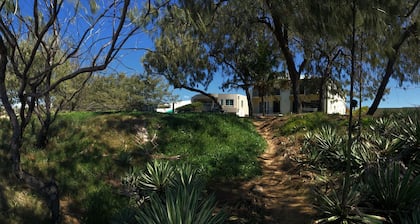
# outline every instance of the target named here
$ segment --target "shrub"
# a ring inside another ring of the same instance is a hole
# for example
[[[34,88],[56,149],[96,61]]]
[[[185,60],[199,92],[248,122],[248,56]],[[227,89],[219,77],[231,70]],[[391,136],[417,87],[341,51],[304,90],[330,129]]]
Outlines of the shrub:
[[[336,127],[338,131],[339,127],[344,127],[345,121],[342,116],[336,115],[329,115],[319,112],[311,113],[291,116],[284,125],[280,129],[280,133],[284,135],[289,135],[296,134],[300,132],[306,133],[304,132],[316,131],[322,127],[327,126]]]

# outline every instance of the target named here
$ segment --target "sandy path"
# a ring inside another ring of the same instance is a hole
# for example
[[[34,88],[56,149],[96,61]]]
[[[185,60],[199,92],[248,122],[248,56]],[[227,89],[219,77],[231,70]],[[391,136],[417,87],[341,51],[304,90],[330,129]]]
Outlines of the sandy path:
[[[261,176],[245,184],[244,187],[250,189],[252,193],[263,207],[264,211],[264,223],[278,224],[285,223],[291,224],[296,223],[311,223],[311,218],[315,213],[309,201],[308,196],[310,188],[310,174],[300,171],[296,163],[291,159],[299,150],[300,146],[292,141],[288,138],[281,136],[274,136],[275,126],[282,122],[282,118],[270,117],[272,118],[263,118],[257,119],[253,122],[259,133],[266,139],[268,147],[264,153],[260,156],[263,172]]]

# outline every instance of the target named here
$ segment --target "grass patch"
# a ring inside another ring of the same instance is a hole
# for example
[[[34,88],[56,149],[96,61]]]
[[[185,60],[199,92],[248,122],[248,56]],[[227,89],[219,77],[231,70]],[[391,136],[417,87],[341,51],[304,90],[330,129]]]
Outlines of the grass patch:
[[[181,155],[181,162],[186,162],[201,169],[210,180],[241,179],[250,178],[261,173],[257,157],[266,146],[264,141],[258,134],[250,121],[233,116],[221,114],[182,113],[184,114],[107,113],[74,112],[61,114],[51,128],[51,136],[47,148],[43,149],[34,148],[35,135],[38,127],[35,121],[29,126],[25,139],[24,149],[22,153],[22,167],[29,172],[45,179],[55,178],[59,185],[61,198],[70,198],[68,206],[73,213],[79,214],[85,221],[112,208],[123,209],[123,205],[127,204],[124,198],[116,194],[120,178],[128,171],[131,166],[142,167],[149,158],[141,153],[140,147],[135,143],[134,138],[138,127],[146,127],[149,132],[158,134],[158,142],[157,153],[166,156]],[[8,122],[1,122],[0,134],[2,138],[0,144],[2,146],[0,167],[2,179],[6,181],[10,164],[5,156],[10,132]],[[35,211],[32,216],[40,217],[32,220],[44,220],[46,214],[38,212],[39,208],[45,205],[37,203],[32,203],[34,207],[30,207],[25,210]],[[16,218],[20,213],[12,211],[11,215],[1,217],[12,223],[12,219],[22,221]],[[13,189],[17,187],[12,182],[1,182],[1,186]],[[0,214],[5,214],[11,210],[3,207]],[[6,201],[13,201],[15,197],[10,193]],[[117,214],[116,209],[106,215]]]
[[[265,142],[258,134],[250,121],[246,119],[241,119],[234,116],[219,114],[200,114],[188,114],[166,115],[162,120],[163,127],[159,133],[160,138],[159,143],[161,152],[168,155],[179,155],[183,158],[202,169],[209,179],[249,178],[261,173],[259,164],[256,158],[263,151],[266,146]]]
[[[319,112],[315,112],[317,113],[312,113],[293,115],[288,119],[284,125],[280,127],[279,131],[281,135],[286,135],[303,134],[312,131],[317,130],[324,126],[329,126],[338,128],[341,127],[345,127],[347,124],[347,118],[343,116],[339,115],[330,115]]]

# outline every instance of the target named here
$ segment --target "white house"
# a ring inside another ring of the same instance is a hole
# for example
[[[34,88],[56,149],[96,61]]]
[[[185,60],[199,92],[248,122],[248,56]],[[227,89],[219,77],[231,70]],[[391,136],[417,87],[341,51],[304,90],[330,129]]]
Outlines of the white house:
[[[249,112],[248,103],[246,96],[239,94],[211,94],[212,96],[216,98],[219,103],[222,107],[223,112],[228,113],[234,113],[238,116],[240,117],[244,117],[249,116]],[[204,111],[212,111],[218,108],[217,107],[217,106],[213,100],[207,96],[200,94],[193,96],[191,100],[193,102],[199,102],[203,103]]]
[[[333,84],[329,84],[324,90],[324,95],[321,101],[319,99],[319,89],[320,79],[314,78],[300,79],[299,99],[302,112],[314,112],[321,108],[328,114],[346,114],[346,106],[345,97],[338,92]],[[293,96],[291,92],[291,86],[288,80],[281,80],[278,85],[277,85],[265,94],[261,94],[258,89],[254,88],[252,92],[252,101],[254,113],[275,114],[287,114],[292,112]]]

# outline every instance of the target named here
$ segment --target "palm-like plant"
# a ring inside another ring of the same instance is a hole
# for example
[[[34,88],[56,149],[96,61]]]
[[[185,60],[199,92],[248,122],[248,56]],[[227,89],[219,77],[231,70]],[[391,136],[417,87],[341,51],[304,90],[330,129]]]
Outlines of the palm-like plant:
[[[213,196],[206,196],[204,193],[205,186],[204,181],[201,177],[198,170],[189,165],[183,164],[179,166],[174,166],[168,162],[157,161],[147,164],[146,170],[132,175],[125,181],[128,183],[134,183],[135,188],[139,190],[141,195],[147,195],[147,199],[142,202],[135,217],[137,223],[158,224],[158,223],[177,224],[181,223],[186,224],[194,223],[201,224],[223,223],[226,218],[224,213],[221,212],[214,214],[216,202]]]
[[[344,164],[345,159],[344,152],[344,147],[346,147],[343,137],[338,134],[335,129],[328,126],[325,126],[316,132],[309,134],[305,135],[305,141],[302,149],[308,157],[310,163],[322,168],[329,168],[337,170],[341,170],[344,169]]]
[[[402,224],[416,224],[420,223],[420,205],[416,207],[418,208],[412,209],[414,210],[410,213],[412,214],[400,214],[399,217]]]
[[[412,117],[408,117],[405,122],[400,125],[400,134],[398,137],[402,144],[399,153],[400,159],[407,164],[413,162],[419,165],[420,155],[420,116],[414,116]]]
[[[374,174],[367,175],[365,181],[370,188],[373,201],[375,203],[376,207],[386,211],[387,214],[390,214],[390,218],[395,218],[399,212],[410,211],[420,202],[420,176],[416,175],[413,175],[412,169],[405,170],[401,169],[401,165],[398,163],[393,163],[385,167],[378,166]]]
[[[347,223],[345,224],[354,223],[368,223],[370,224],[381,223],[386,220],[383,217],[374,215],[365,214],[360,211],[357,207],[358,203],[359,203],[360,195],[357,184],[352,184],[350,189],[343,194],[342,189],[338,190],[333,189],[329,194],[325,194],[324,192],[318,191],[315,192],[315,198],[316,202],[315,207],[319,210],[321,214],[321,218],[315,221],[314,223]]]
[[[180,223],[187,224],[212,224],[223,223],[226,218],[224,213],[213,214],[216,203],[214,197],[203,198],[202,184],[196,182],[193,186],[185,187],[186,186],[179,185],[166,191],[164,197],[162,198],[155,194],[151,197],[149,202],[144,207],[140,209],[139,213],[136,217],[137,223],[144,224],[161,224],[159,223],[176,224]]]
[[[138,184],[139,189],[146,191],[150,191],[161,192],[169,186],[173,185],[174,167],[167,161],[164,162],[155,160],[153,163],[147,163],[145,171],[140,173],[140,178]]]
[[[173,176],[175,175],[175,171],[173,167],[167,162],[156,161],[147,164],[145,171],[138,168],[132,168],[130,172],[121,180],[125,193],[138,204],[142,204],[146,198],[155,193],[162,194],[167,187],[173,185]]]
[[[382,141],[375,137],[378,136],[367,135],[363,134],[354,140],[351,149],[351,161],[357,170],[360,175],[365,169],[377,164],[380,159],[380,151],[373,142]],[[383,138],[378,138],[381,139]]]
[[[381,221],[414,223],[418,220],[416,206],[420,201],[420,144],[420,117],[414,114],[406,115],[398,114],[385,118],[381,118],[372,124],[369,129],[353,138],[350,157],[346,158],[344,154],[346,143],[345,137],[340,135],[333,129],[325,127],[314,133],[307,134],[304,144],[303,149],[309,161],[315,168],[340,173],[344,170],[343,164],[350,159],[351,177],[365,177],[362,189],[352,186],[344,192],[337,193],[336,189],[327,193],[317,191],[317,206],[323,217],[316,222],[321,223],[381,223]],[[365,215],[362,211],[378,215]],[[358,203],[359,191],[361,194],[360,199],[362,203]],[[388,164],[392,164],[387,166],[380,166],[377,164]]]

